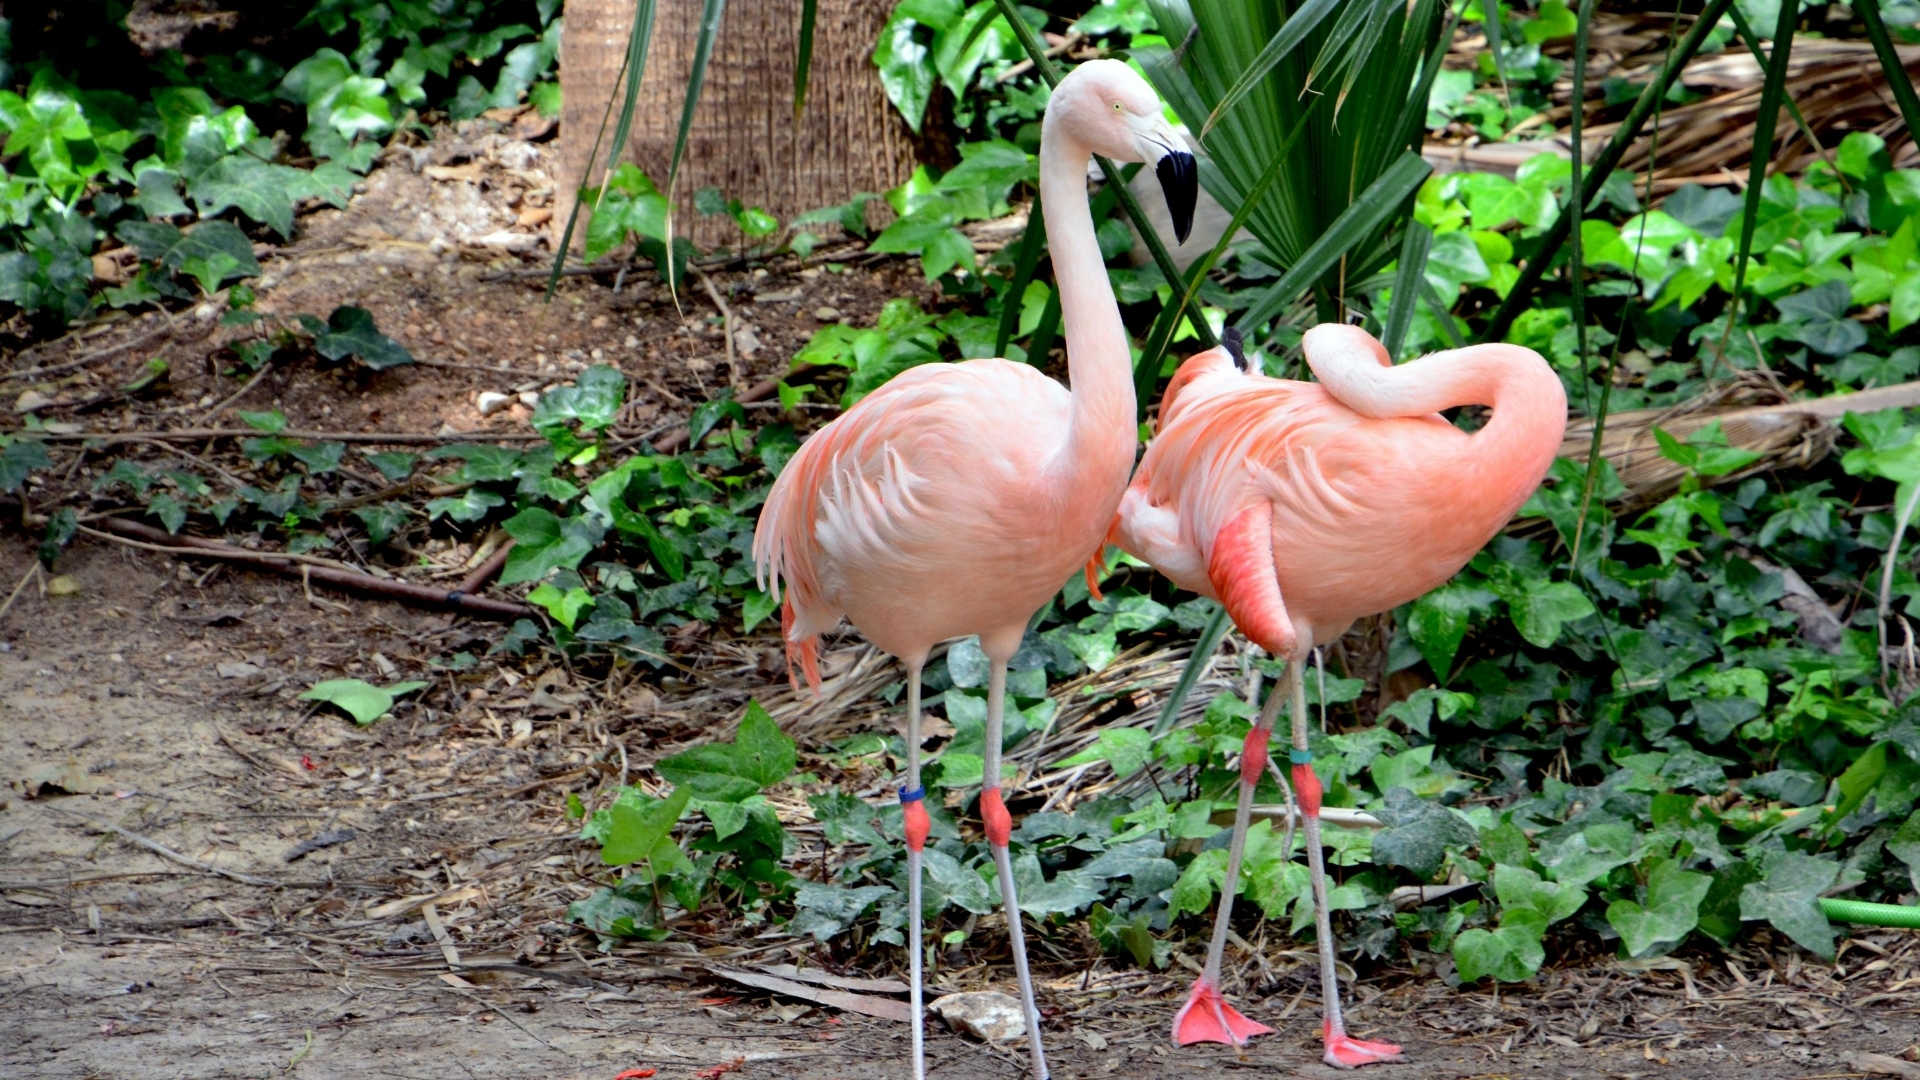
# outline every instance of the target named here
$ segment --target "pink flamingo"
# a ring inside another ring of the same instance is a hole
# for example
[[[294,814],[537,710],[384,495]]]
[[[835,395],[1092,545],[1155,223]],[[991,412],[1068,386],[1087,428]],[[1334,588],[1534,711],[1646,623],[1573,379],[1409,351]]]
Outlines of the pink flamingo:
[[[901,791],[908,851],[913,1075],[923,1079],[921,854],[930,825],[919,775],[921,669],[940,641],[976,633],[991,663],[981,813],[996,864],[1036,1078],[1048,1077],[1008,853],[1011,822],[1001,794],[1002,715],[1007,666],[1030,619],[1071,574],[1099,552],[1133,464],[1138,435],[1128,341],[1098,247],[1085,184],[1090,155],[1154,163],[1182,240],[1186,235],[1197,190],[1194,158],[1162,116],[1160,101],[1145,81],[1120,61],[1095,59],[1078,67],[1056,86],[1044,116],[1039,161],[1043,214],[1061,301],[1072,393],[1031,366],[995,358],[920,366],[902,373],[812,436],[789,461],[766,499],[754,538],[754,554],[761,586],[774,593],[786,582],[782,619],[790,672],[797,663],[818,692],[817,637],[846,617],[877,647],[901,659],[907,670],[907,779]]]
[[[1447,581],[1503,526],[1539,483],[1561,443],[1567,403],[1559,378],[1533,350],[1506,344],[1487,344],[1430,355],[1396,367],[1378,342],[1360,328],[1329,323],[1308,330],[1302,346],[1318,384],[1248,374],[1237,333],[1229,329],[1224,346],[1187,359],[1164,393],[1158,430],[1122,502],[1109,540],[1153,565],[1180,586],[1219,600],[1248,639],[1285,661],[1292,720],[1291,771],[1304,826],[1314,901],[1323,998],[1325,1061],[1341,1068],[1400,1058],[1399,1046],[1347,1037],[1340,1009],[1319,828],[1322,789],[1310,764],[1301,666],[1315,645],[1333,642],[1361,616],[1387,611]],[[1271,693],[1244,745],[1238,805],[1225,880],[1206,964],[1174,1022],[1175,1043],[1214,1041],[1237,1044],[1273,1030],[1243,1016],[1224,1001],[1217,987],[1254,788],[1268,762],[1267,744],[1283,694]],[[1469,403],[1493,407],[1491,421],[1469,435],[1437,413]]]

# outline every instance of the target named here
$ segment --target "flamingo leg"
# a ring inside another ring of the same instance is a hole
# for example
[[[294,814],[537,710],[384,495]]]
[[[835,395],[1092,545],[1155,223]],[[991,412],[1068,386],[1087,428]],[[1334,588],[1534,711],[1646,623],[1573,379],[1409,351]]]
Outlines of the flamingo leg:
[[[1267,748],[1279,705],[1286,698],[1276,687],[1248,735],[1241,760],[1241,778],[1234,829],[1229,848],[1227,868],[1205,965],[1173,1023],[1173,1040],[1178,1046],[1205,1041],[1242,1045],[1255,1035],[1271,1033],[1271,1028],[1247,1018],[1225,1002],[1219,991],[1222,963],[1244,849],[1254,790],[1267,763]]]
[[[1049,1075],[1039,1028],[1039,1019],[1028,963],[1009,851],[1011,820],[1000,791],[1003,712],[1007,667],[1005,658],[991,655],[988,710],[983,751],[983,786],[981,812],[996,867],[1028,1036],[1034,1080],[1048,1080]]]
[[[1291,712],[1292,771],[1307,847],[1322,984],[1324,1061],[1338,1068],[1351,1068],[1366,1064],[1401,1059],[1401,1048],[1395,1044],[1352,1039],[1346,1035],[1340,1006],[1319,819],[1323,789],[1312,767],[1308,743],[1308,726],[1300,664],[1296,661],[1288,664],[1288,676],[1293,704]]]
[[[909,930],[907,941],[910,965],[910,1007],[912,1019],[912,1063],[914,1080],[925,1080],[925,1044],[923,998],[924,977],[923,970],[924,947],[922,901],[922,873],[923,849],[931,824],[925,808],[920,766],[921,734],[921,663],[909,663],[906,742],[908,769],[906,784],[900,790],[907,847]]]

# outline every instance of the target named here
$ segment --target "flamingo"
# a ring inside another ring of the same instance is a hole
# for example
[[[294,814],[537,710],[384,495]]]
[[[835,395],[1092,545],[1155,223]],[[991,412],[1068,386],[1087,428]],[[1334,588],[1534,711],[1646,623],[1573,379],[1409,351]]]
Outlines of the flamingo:
[[[1197,193],[1196,162],[1162,114],[1160,101],[1145,80],[1118,60],[1092,60],[1060,80],[1044,114],[1039,162],[1041,202],[1060,298],[1072,392],[1030,366],[997,358],[918,366],[899,375],[809,438],[783,469],[762,508],[753,544],[758,584],[776,597],[785,582],[782,624],[791,681],[796,665],[818,694],[817,637],[846,617],[868,640],[903,663],[907,674],[907,778],[900,791],[908,855],[913,1076],[924,1080],[921,861],[930,824],[920,778],[921,671],[933,646],[948,639],[977,633],[990,664],[981,813],[997,870],[1036,1079],[1048,1077],[1008,852],[1011,823],[1002,795],[1000,757],[1007,666],[1031,617],[1075,570],[1097,556],[1134,462],[1138,430],[1128,342],[1098,246],[1087,194],[1086,169],[1092,154],[1153,164],[1183,241]]]
[[[1319,828],[1322,789],[1310,762],[1301,668],[1315,645],[1333,642],[1357,619],[1411,601],[1450,578],[1510,519],[1551,465],[1566,424],[1566,397],[1558,377],[1535,351],[1503,343],[1443,351],[1395,367],[1378,341],[1357,327],[1329,323],[1306,331],[1302,348],[1318,383],[1275,379],[1248,372],[1238,332],[1228,330],[1223,346],[1188,358],[1164,391],[1158,430],[1123,499],[1109,540],[1156,567],[1179,586],[1220,601],[1238,628],[1268,653],[1284,660],[1291,708],[1291,772],[1307,843],[1322,988],[1324,1061],[1339,1068],[1400,1059],[1399,1046],[1348,1037],[1340,1009]],[[1255,785],[1269,764],[1267,746],[1283,693],[1271,693],[1244,743],[1238,804],[1220,902],[1206,963],[1173,1023],[1176,1044],[1211,1041],[1239,1044],[1273,1029],[1243,1016],[1220,996],[1221,964]],[[1438,411],[1468,404],[1492,406],[1492,419],[1471,435],[1451,425]]]

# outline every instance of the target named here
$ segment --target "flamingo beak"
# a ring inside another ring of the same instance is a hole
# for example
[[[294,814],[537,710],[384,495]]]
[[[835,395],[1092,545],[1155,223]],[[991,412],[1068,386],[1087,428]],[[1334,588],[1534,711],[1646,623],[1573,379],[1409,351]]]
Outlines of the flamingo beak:
[[[1188,149],[1186,139],[1161,117],[1156,116],[1132,118],[1137,160],[1153,163],[1168,208],[1176,243],[1184,243],[1191,231],[1199,186],[1196,158]]]
[[[1183,150],[1169,150],[1157,161],[1155,171],[1167,203],[1176,242],[1183,245],[1191,231],[1198,190],[1197,165],[1193,154]]]

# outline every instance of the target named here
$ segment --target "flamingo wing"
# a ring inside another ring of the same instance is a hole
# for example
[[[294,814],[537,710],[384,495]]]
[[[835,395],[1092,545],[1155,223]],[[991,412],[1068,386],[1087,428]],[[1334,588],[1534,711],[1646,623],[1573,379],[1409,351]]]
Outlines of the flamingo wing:
[[[889,645],[886,627],[861,623],[860,612],[875,607],[898,608],[905,593],[958,587],[970,565],[995,550],[1002,559],[1018,533],[1032,531],[1032,520],[1020,523],[1025,491],[1047,449],[1033,435],[1064,428],[1067,399],[1064,387],[1029,366],[1000,360],[975,360],[957,364],[928,364],[904,372],[808,439],[788,462],[767,498],[753,539],[758,584],[792,606],[788,641],[801,641],[829,629],[846,613],[883,649]],[[974,581],[972,590],[992,593],[995,583]]]

